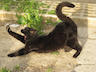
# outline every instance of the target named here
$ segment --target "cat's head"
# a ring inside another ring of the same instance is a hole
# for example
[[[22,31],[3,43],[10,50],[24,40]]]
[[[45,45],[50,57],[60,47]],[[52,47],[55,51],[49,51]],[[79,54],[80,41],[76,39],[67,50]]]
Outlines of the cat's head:
[[[33,35],[37,33],[37,30],[32,28],[26,27],[20,31],[25,35],[29,35],[29,34]]]

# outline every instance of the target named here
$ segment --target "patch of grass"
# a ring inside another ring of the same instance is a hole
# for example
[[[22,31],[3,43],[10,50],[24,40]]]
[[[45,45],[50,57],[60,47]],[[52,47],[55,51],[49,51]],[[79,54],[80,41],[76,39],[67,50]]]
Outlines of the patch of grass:
[[[47,13],[49,14],[56,14],[55,10],[52,10]]]
[[[17,70],[21,69],[20,68],[20,65],[16,65],[15,68]]]
[[[35,0],[0,0],[0,9],[8,11],[9,11],[13,10],[12,11],[14,10],[18,12],[26,12],[25,8],[26,9],[27,9],[31,7],[32,7],[32,2]],[[47,8],[51,7],[50,6],[46,4],[39,1],[39,3],[40,7]],[[37,0],[35,5],[36,5],[37,8],[38,2]],[[35,7],[35,6],[34,5],[34,7]]]
[[[50,66],[46,71],[47,72],[53,72],[53,70]]]
[[[42,14],[46,14],[47,13],[47,9],[42,9],[44,10],[40,10],[41,15]]]
[[[58,55],[59,55],[59,51],[53,51],[55,52],[51,52],[51,54]]]
[[[0,69],[0,72],[11,72],[11,71],[5,68],[1,68],[3,69]]]
[[[6,70],[6,66],[5,68],[1,68],[0,71],[1,72],[13,72],[11,70],[7,69]],[[14,68],[15,71],[18,72],[20,69],[20,65],[16,65]]]

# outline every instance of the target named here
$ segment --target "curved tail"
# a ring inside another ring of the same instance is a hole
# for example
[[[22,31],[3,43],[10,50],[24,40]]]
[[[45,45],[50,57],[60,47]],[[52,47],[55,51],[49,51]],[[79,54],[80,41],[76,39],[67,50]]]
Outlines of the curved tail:
[[[59,3],[59,5],[57,5],[56,9],[56,13],[59,19],[63,21],[66,21],[70,19],[70,18],[66,16],[66,15],[62,13],[62,8],[66,6],[72,8],[76,7],[75,6],[74,4],[67,2],[61,2],[63,3]]]

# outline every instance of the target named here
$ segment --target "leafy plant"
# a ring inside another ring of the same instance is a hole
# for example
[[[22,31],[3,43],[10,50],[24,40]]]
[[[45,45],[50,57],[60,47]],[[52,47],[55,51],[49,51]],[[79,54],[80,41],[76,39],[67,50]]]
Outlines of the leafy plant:
[[[26,26],[31,27],[37,30],[38,32],[38,34],[42,34],[43,32],[43,30],[44,24],[42,24],[43,20],[43,18],[44,17],[40,16],[40,14],[45,13],[48,11],[45,9],[46,10],[42,9],[39,8],[41,8],[45,7],[44,8],[49,8],[49,6],[48,5],[38,1],[34,0],[1,0],[0,3],[1,7],[0,5],[0,9],[3,9],[9,11],[10,10],[14,10],[18,13],[16,14],[17,18],[17,23],[23,25],[28,25]],[[45,24],[49,24],[56,25],[56,23],[54,23],[49,19],[47,19]],[[50,11],[49,14],[56,12],[54,11]],[[24,15],[20,15],[20,13],[24,13]]]
[[[32,0],[31,2],[29,1],[28,2],[24,3],[24,5],[23,5],[24,7],[23,7],[23,9],[22,9],[22,5],[20,7],[18,7],[19,8],[19,11],[21,9],[23,10],[23,12],[25,12],[24,15],[18,15],[18,14],[16,15],[18,19],[17,21],[19,24],[26,25],[27,24],[28,27],[31,27],[37,30],[39,34],[42,34],[43,32],[42,31],[43,30],[43,25],[42,22],[43,22],[43,17],[39,15],[40,14],[39,7],[40,6],[40,3],[34,0]],[[25,5],[25,6],[24,6]]]

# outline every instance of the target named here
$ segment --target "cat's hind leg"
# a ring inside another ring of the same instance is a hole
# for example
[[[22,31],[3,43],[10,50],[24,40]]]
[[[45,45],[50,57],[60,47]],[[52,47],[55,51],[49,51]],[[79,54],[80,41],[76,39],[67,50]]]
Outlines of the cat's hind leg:
[[[67,45],[73,49],[77,50],[76,51],[76,53],[72,56],[75,58],[77,58],[80,54],[82,50],[82,48],[79,43],[77,39],[76,38],[72,38],[74,39],[69,40],[67,44]]]

